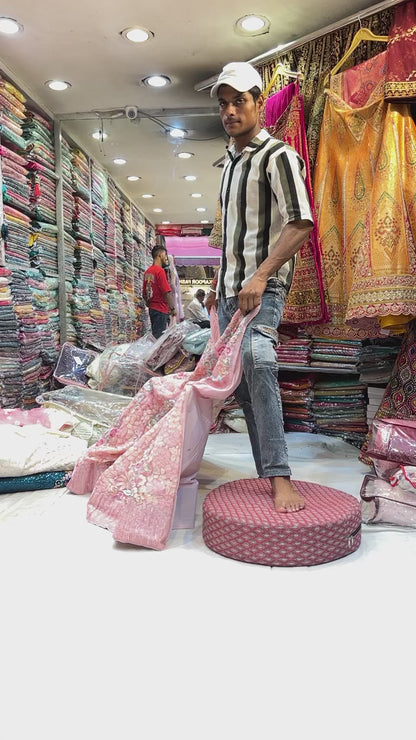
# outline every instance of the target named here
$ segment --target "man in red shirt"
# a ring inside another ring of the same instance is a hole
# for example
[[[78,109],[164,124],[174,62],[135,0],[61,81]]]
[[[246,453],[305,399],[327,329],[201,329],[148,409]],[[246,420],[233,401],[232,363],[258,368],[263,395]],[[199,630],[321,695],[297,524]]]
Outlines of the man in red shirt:
[[[153,337],[154,336],[157,340],[166,329],[168,324],[169,316],[176,314],[173,302],[171,290],[163,265],[168,265],[168,258],[166,248],[159,246],[155,246],[152,250],[153,265],[146,270],[144,274],[143,285],[143,296],[147,307],[148,305]]]

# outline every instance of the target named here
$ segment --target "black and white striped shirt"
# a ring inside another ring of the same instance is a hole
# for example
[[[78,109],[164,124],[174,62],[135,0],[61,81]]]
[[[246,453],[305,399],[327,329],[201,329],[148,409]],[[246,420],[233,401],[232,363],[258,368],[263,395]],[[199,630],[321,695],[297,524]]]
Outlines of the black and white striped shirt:
[[[222,219],[223,247],[218,294],[229,298],[237,294],[273,249],[286,223],[301,220],[314,222],[305,183],[306,170],[303,160],[293,148],[281,141],[272,138],[266,130],[262,129],[239,154],[232,145],[228,150],[228,160],[225,165],[221,180],[220,195]],[[295,261],[294,257],[283,265],[275,277],[289,290]]]

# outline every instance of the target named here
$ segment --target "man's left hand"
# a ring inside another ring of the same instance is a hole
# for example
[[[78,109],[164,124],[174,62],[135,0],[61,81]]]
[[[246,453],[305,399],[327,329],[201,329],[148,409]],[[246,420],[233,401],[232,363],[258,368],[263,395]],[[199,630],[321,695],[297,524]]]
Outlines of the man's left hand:
[[[242,288],[238,295],[239,301],[239,308],[243,314],[247,314],[255,308],[260,305],[262,296],[267,286],[267,280],[253,276]]]

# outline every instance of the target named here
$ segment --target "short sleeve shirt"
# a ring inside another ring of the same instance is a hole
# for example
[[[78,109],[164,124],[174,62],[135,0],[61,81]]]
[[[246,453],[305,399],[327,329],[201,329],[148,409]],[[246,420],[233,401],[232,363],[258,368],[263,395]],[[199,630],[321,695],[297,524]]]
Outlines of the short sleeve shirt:
[[[149,303],[149,307],[162,313],[169,313],[169,308],[164,295],[172,290],[167,279],[164,269],[158,265],[153,265],[144,272],[143,287],[143,295],[148,294],[147,287],[150,286],[151,290],[151,298]]]
[[[314,221],[305,182],[306,170],[304,162],[295,149],[283,142],[273,138],[263,128],[240,153],[232,145],[228,150],[228,157],[222,175],[220,194],[222,217],[223,248],[218,293],[229,298],[237,294],[271,252],[286,224],[299,220]],[[288,291],[292,280],[295,256],[282,266],[276,276]]]

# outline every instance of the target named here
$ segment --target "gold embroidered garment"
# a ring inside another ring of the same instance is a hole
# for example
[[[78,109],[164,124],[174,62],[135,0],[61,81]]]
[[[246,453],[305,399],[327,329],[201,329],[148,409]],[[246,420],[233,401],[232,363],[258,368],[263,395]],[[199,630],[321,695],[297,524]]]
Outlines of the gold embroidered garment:
[[[326,280],[332,323],[336,325],[355,319],[405,315],[410,320],[416,313],[416,128],[407,104],[393,104],[384,102],[383,93],[386,51],[371,59],[332,78],[326,101],[314,178],[314,193],[323,257],[323,269]]]

